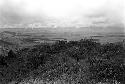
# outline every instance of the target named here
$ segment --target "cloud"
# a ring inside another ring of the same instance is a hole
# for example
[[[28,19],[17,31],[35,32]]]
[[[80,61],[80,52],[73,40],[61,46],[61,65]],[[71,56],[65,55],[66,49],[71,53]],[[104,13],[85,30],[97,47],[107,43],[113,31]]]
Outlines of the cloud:
[[[54,4],[49,3],[49,0],[45,1],[47,0],[0,0],[0,23],[1,25],[10,24],[24,24],[41,22],[41,24],[44,23],[49,24],[53,23],[59,25],[83,25],[83,26],[87,24],[88,25],[109,25],[120,24],[124,22],[125,22],[125,13],[124,4],[125,2],[122,2],[125,0],[101,0],[103,1],[97,0],[74,0],[72,1],[76,1],[72,3],[76,3],[80,5],[73,10],[72,10],[73,12],[71,13],[72,15],[62,19],[63,18],[61,18],[57,20],[56,21],[54,17],[49,17],[46,15],[49,15],[49,14],[46,14],[43,10],[43,6],[47,7],[49,8],[44,8],[49,10],[46,11],[49,11],[50,14],[50,16],[51,16],[50,9],[52,7],[48,7],[50,5],[54,5],[56,0],[50,1]],[[71,0],[68,0],[68,4],[72,4],[70,2]],[[55,5],[54,8],[57,8]],[[58,6],[60,5],[58,4],[57,4]],[[60,11],[62,12],[61,9]],[[57,13],[52,13],[55,14]],[[61,8],[63,8],[62,6]],[[57,9],[56,11],[58,11]],[[65,1],[66,3],[66,0]],[[50,4],[47,4],[48,3]],[[67,6],[68,8],[68,5]]]
[[[0,25],[7,25],[22,24],[27,24],[37,22],[41,22],[41,24],[44,20],[45,19],[40,16],[35,14],[33,14],[26,12],[25,7],[20,4],[24,3],[19,0],[13,0],[9,1],[11,0],[6,0],[2,2],[2,0],[0,0]]]
[[[119,0],[114,0],[114,3],[113,0],[109,0],[109,2],[108,2],[103,6],[99,9],[94,11],[92,11],[94,12],[85,16],[87,17],[91,20],[92,24],[97,25],[102,25],[100,26],[107,25],[115,25],[118,24],[116,25],[121,24],[125,24],[123,23],[124,21],[124,17],[125,19],[124,14],[125,13],[123,13],[125,9],[124,9],[122,0],[117,1]]]

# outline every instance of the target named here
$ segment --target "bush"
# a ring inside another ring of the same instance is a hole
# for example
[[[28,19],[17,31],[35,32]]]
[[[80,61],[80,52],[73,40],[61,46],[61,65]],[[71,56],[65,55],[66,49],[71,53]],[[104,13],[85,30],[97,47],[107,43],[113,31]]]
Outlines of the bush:
[[[83,39],[79,41],[68,41],[70,42],[64,41],[59,41],[54,44],[50,45],[49,44],[41,45],[34,46],[30,48],[27,48],[19,50],[15,53],[11,50],[11,52],[10,50],[7,57],[0,57],[0,61],[1,65],[5,66],[9,64],[10,65],[2,69],[4,73],[4,69],[6,74],[7,71],[7,74],[14,74],[14,78],[16,76],[15,80],[18,79],[29,76],[33,76],[37,77],[38,75],[41,77],[50,79],[54,80],[55,78],[59,79],[63,74],[69,75],[67,77],[70,79],[72,79],[78,83],[91,84],[100,82],[108,80],[116,80],[124,84],[125,80],[125,67],[124,63],[125,55],[125,51],[122,45],[117,43],[112,43],[102,44],[98,42],[96,42],[92,39]],[[9,59],[14,62],[9,62],[5,60]],[[12,70],[13,72],[13,73],[11,72]],[[5,78],[6,80],[6,75]]]

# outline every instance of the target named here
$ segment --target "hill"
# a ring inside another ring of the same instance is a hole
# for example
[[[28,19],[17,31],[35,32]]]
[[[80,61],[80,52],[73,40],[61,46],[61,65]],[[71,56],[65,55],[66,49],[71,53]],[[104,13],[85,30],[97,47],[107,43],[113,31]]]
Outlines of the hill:
[[[120,82],[120,84],[124,84],[125,82],[125,54],[125,50],[123,46],[122,47],[122,42],[116,43],[112,43],[102,44],[93,40],[94,39],[82,39],[78,41],[68,41],[70,42],[64,41],[57,41],[56,43],[52,44],[44,44],[36,45],[32,47],[28,48],[24,48],[20,50],[18,50],[15,54],[12,50],[8,52],[8,56],[4,57],[0,56],[0,68],[1,76],[0,74],[1,83],[3,84],[7,84],[7,83],[12,81],[16,81],[20,84],[27,84],[30,82],[34,84],[47,83],[47,84],[51,83],[64,84],[70,84],[68,83],[75,84],[98,84],[99,82],[103,83],[110,82],[110,84],[113,84],[113,82]]]

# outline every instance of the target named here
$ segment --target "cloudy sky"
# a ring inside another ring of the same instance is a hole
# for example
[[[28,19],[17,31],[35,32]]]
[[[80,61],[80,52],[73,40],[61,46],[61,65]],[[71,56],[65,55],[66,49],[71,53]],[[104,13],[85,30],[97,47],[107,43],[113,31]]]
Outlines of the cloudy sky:
[[[38,23],[42,25],[48,25],[65,26],[87,26],[94,25],[98,26],[117,25],[123,25],[125,21],[125,1],[123,0],[0,0],[0,24],[1,26],[10,25],[22,25],[24,26],[28,24],[36,24]]]

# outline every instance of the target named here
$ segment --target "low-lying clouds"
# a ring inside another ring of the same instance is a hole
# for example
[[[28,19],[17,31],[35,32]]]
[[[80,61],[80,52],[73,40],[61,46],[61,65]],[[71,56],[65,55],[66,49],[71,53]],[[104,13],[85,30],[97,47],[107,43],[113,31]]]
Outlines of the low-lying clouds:
[[[32,24],[37,22],[45,24],[52,24],[60,26],[64,26],[64,24],[70,26],[80,26],[99,25],[103,26],[104,25],[110,25],[119,24],[123,24],[125,20],[125,15],[124,17],[125,12],[124,5],[124,0],[84,0],[59,0],[61,1],[53,0],[13,0],[0,0],[0,25],[4,25],[23,24],[27,24],[32,23]]]

